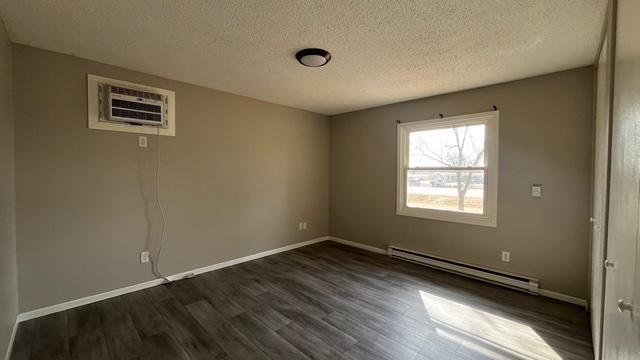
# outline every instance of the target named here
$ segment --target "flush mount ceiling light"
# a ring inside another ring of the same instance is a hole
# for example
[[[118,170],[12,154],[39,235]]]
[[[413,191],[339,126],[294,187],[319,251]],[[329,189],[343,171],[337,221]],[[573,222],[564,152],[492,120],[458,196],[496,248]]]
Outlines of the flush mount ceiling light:
[[[322,49],[314,48],[309,48],[298,51],[295,56],[297,60],[303,65],[309,67],[320,67],[326,65],[331,59],[331,54],[327,51]]]

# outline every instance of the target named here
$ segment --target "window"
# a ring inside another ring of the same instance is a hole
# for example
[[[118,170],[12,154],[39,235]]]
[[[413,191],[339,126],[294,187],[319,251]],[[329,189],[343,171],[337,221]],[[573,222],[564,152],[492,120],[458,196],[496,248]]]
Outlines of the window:
[[[499,115],[498,111],[484,113],[403,123],[398,126],[397,214],[439,220],[495,227],[497,212],[498,149],[498,135]]]

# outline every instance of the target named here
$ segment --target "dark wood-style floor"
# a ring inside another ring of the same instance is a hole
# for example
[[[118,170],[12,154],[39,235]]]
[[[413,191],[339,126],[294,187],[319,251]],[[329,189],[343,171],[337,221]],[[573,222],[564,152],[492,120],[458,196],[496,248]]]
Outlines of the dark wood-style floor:
[[[20,324],[11,359],[113,359],[417,359],[592,359],[592,350],[587,313],[580,307],[518,292],[330,242],[325,242],[241,264],[166,285],[159,286],[25,322]]]

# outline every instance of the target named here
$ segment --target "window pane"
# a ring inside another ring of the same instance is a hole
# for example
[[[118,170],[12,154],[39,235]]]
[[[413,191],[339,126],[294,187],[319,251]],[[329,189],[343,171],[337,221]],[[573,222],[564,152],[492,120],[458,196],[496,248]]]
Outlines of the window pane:
[[[484,170],[464,171],[414,170],[408,170],[407,199],[407,207],[453,211],[477,214],[484,214]]]
[[[485,124],[465,126],[411,132],[409,135],[409,167],[459,167],[476,166],[480,167],[484,166],[485,137]]]

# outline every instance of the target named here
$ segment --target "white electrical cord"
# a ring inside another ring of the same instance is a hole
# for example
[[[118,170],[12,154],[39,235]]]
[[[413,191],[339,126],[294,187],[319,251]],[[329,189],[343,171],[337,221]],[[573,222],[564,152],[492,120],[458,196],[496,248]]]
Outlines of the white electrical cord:
[[[157,145],[156,178],[156,193],[157,201],[161,216],[162,222],[160,237],[160,245],[156,256],[155,269],[155,274],[168,282],[173,282],[168,278],[160,272],[160,261],[162,252],[164,245],[164,239],[166,223],[166,218],[161,201],[160,190],[160,128],[157,128],[156,141]]]

